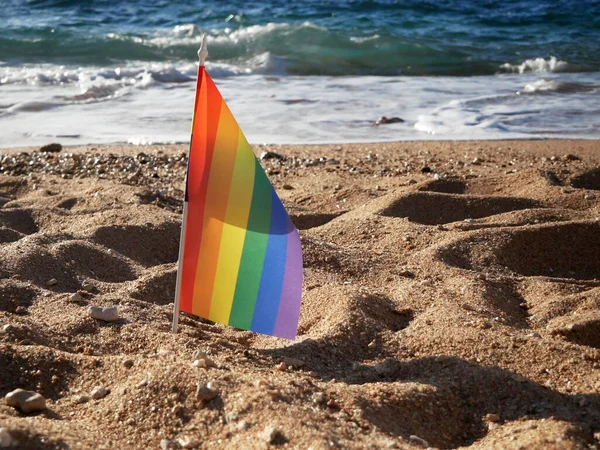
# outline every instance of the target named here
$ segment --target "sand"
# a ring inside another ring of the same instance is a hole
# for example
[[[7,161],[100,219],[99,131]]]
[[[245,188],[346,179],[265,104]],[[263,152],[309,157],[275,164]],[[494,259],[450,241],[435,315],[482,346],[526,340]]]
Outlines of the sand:
[[[29,149],[0,150],[0,397],[19,387],[44,395],[47,410],[26,415],[0,401],[0,424],[15,448],[55,449],[266,448],[328,449],[349,448],[589,449],[600,445],[600,141],[425,142],[314,146],[259,146],[254,151],[282,154],[261,162],[301,232],[305,275],[299,333],[295,342],[245,332],[184,315],[177,336],[170,333],[177,259],[186,146],[64,148],[59,153],[42,153]],[[117,306],[121,320],[105,323],[89,317],[87,306]],[[108,394],[97,399],[90,398],[94,387],[105,387]]]

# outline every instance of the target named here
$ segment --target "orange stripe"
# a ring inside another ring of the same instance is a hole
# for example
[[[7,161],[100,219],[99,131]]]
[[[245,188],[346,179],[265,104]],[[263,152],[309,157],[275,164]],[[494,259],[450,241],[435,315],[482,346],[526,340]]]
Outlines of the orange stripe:
[[[214,153],[211,165],[207,191],[202,232],[202,239],[196,272],[192,309],[192,313],[208,319],[221,241],[223,225],[226,215],[228,201],[238,143],[238,126],[226,103],[221,99],[221,109],[217,135],[214,146],[218,150]]]
[[[194,112],[193,127],[189,158],[187,179],[188,199],[188,214],[186,230],[180,299],[180,310],[191,313],[193,308],[193,299],[196,271],[202,238],[202,227],[204,215],[206,192],[208,184],[208,175],[210,170],[222,99],[210,77],[201,65],[198,72],[198,83],[196,103]],[[210,114],[208,114],[208,105],[210,105]]]

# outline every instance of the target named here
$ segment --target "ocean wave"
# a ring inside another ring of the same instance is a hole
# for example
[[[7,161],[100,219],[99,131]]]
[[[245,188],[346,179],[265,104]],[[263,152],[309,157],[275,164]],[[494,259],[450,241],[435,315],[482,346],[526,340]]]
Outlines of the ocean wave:
[[[519,64],[504,63],[499,67],[502,71],[522,74],[527,73],[545,73],[564,72],[569,71],[570,67],[569,63],[557,59],[557,58],[553,56],[548,59],[540,58],[528,59]]]
[[[377,34],[373,34],[375,35],[367,36],[353,36],[349,39],[353,42],[359,43],[363,43],[371,41],[375,41],[381,37]]]
[[[155,82],[164,83],[181,83],[194,81],[197,71],[197,64],[187,63],[178,64],[168,63],[156,63],[132,62],[122,66],[110,67],[69,67],[61,65],[46,64],[14,67],[10,66],[0,66],[0,85],[7,84],[52,85],[77,84],[83,85],[96,80],[103,82],[113,81],[126,85],[138,84],[140,79],[146,77],[146,83],[148,83],[147,75]]]
[[[553,92],[562,93],[568,93],[589,92],[598,89],[599,85],[572,82],[568,82],[550,79],[542,79],[534,82],[526,84],[523,89],[516,92],[519,95],[551,93]]]

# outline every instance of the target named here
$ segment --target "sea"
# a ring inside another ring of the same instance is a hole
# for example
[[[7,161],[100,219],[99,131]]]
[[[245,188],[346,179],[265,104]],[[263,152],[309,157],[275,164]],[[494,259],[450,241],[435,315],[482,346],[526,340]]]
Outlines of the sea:
[[[209,55],[206,66],[251,144],[334,143],[412,140],[537,139],[550,138],[600,138],[600,0],[297,0],[227,0],[1,0],[0,25],[0,147],[36,146],[56,141],[64,145],[128,143],[132,144],[189,143],[200,42],[206,32]],[[387,124],[373,125],[381,117],[402,119]]]

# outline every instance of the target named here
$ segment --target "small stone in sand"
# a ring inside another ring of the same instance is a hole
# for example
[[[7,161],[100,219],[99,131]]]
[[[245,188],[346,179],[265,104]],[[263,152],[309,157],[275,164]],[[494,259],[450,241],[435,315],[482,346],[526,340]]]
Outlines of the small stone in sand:
[[[98,400],[103,398],[107,396],[108,394],[108,390],[103,386],[95,386],[91,392],[91,396],[94,400]]]
[[[490,413],[488,414],[486,414],[485,419],[486,421],[491,422],[498,422],[500,421],[500,417],[496,414]]]
[[[285,184],[281,187],[285,190],[292,190],[295,188],[291,185],[289,184]]]
[[[251,426],[250,425],[247,421],[241,420],[243,421],[238,422],[236,426],[237,431],[242,431],[247,429]]]
[[[316,404],[322,404],[324,403],[326,399],[324,394],[321,392],[317,392],[313,394],[312,398],[312,402]]]
[[[102,307],[88,306],[88,312],[91,317],[95,319],[102,320],[108,322],[119,320],[118,310],[116,306],[110,307]]]
[[[194,361],[192,364],[195,367],[205,368],[209,368],[216,367],[216,365],[212,359],[206,357],[204,358],[200,358]]]
[[[268,151],[263,151],[260,156],[260,160],[264,160],[273,159],[282,160],[286,158],[282,155],[274,152]]]
[[[261,439],[270,444],[274,443],[274,442],[277,438],[279,436],[279,432],[278,431],[275,427],[271,426],[266,426],[264,430],[259,434],[260,439]]]
[[[297,358],[289,357],[285,357],[284,356],[283,361],[287,366],[295,367],[293,368],[298,368],[304,366],[305,362]]]
[[[16,407],[25,413],[27,413],[45,410],[46,408],[45,398],[41,394],[34,392],[21,389],[17,389],[5,395],[5,401],[8,406]]]
[[[55,285],[59,283],[58,282],[57,279],[53,278],[49,280],[46,283],[46,285],[50,287]]]
[[[427,448],[429,447],[429,443],[424,439],[419,437],[419,436],[414,435],[410,435],[409,437],[409,441],[414,444],[419,445],[425,448]]]
[[[45,145],[40,148],[40,152],[55,153],[60,152],[62,149],[62,145],[59,143],[51,143],[46,145]]]
[[[80,404],[87,403],[90,399],[91,398],[86,395],[80,395],[76,397],[76,402]]]
[[[15,443],[11,435],[7,429],[5,428],[0,428],[0,448],[7,448],[15,445]]]
[[[196,392],[196,398],[199,400],[205,401],[209,401],[215,398],[218,394],[217,392],[207,385],[203,385],[199,384],[197,389]]]
[[[160,442],[160,449],[163,450],[170,450],[179,448],[178,442],[166,439],[162,439]]]
[[[391,117],[389,118],[385,116],[382,116],[376,120],[372,125],[377,126],[385,124],[399,123],[403,123],[405,121],[404,120],[398,117]]]
[[[69,300],[72,302],[79,302],[83,300],[83,297],[78,293],[74,293],[70,296]]]
[[[95,285],[91,283],[86,281],[87,282],[83,282],[81,287],[82,287],[83,290],[89,292],[93,292],[95,289]]]
[[[124,368],[125,367],[129,369],[129,368],[133,367],[134,363],[135,362],[131,359],[127,359],[123,361]]]

